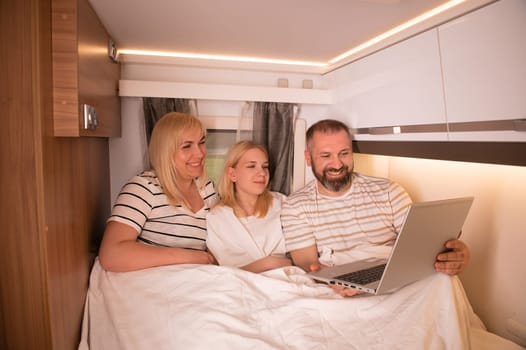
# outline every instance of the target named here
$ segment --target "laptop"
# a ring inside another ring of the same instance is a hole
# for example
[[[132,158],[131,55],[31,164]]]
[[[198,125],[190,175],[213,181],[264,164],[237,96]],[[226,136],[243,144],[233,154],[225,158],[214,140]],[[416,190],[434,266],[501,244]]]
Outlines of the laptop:
[[[317,271],[309,272],[310,276],[315,280],[333,285],[339,285],[374,294],[382,294],[391,292],[401,287],[426,277],[436,272],[434,268],[434,263],[438,254],[445,251],[444,243],[450,239],[458,238],[467,215],[474,199],[473,197],[465,197],[442,200],[414,203],[409,208],[388,260],[372,258],[331,267],[325,267]]]

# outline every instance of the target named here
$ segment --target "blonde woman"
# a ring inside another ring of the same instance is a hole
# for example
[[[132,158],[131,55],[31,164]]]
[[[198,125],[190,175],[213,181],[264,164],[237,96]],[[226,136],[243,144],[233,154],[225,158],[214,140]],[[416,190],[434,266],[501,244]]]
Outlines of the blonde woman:
[[[206,216],[209,210],[218,200],[213,183],[204,174],[204,164],[206,155],[205,130],[200,121],[194,116],[173,112],[165,115],[157,122],[152,132],[149,148],[149,154],[151,169],[131,178],[118,195],[104,233],[99,256],[100,263],[106,270],[124,272],[165,265],[187,263],[204,264],[214,264],[216,259],[206,250]]]
[[[237,267],[257,273],[276,268],[291,265],[290,261],[285,255],[285,248],[280,219],[281,202],[285,195],[269,191],[269,167],[267,151],[261,146],[251,141],[241,141],[232,146],[227,155],[222,176],[218,185],[218,189],[221,199],[220,203],[212,209],[207,218],[207,227],[208,231],[207,242],[208,249],[212,252],[220,265]]]

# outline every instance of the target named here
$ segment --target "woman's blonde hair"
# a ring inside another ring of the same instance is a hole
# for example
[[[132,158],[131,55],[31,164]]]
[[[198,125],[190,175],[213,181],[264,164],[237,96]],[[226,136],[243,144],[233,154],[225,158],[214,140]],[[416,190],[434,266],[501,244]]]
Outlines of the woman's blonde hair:
[[[199,119],[194,116],[187,114],[175,112],[170,112],[161,117],[156,123],[152,132],[149,145],[149,158],[151,167],[155,172],[163,189],[169,201],[172,205],[182,205],[190,209],[189,204],[182,194],[177,185],[176,179],[178,174],[173,159],[174,152],[178,151],[176,147],[182,143],[182,135],[188,132],[193,132],[198,131],[205,135],[206,131]],[[199,189],[205,186],[208,180],[206,174],[205,169],[203,169],[203,174],[196,181]]]
[[[229,168],[235,168],[238,164],[242,156],[248,151],[252,149],[258,149],[262,151],[268,160],[268,152],[263,146],[251,141],[240,141],[232,146],[228,152],[226,157],[222,174],[218,186],[218,191],[221,198],[220,205],[224,205],[232,208],[236,216],[241,217],[246,216],[246,214],[237,202],[235,194],[236,190],[235,185],[230,179],[228,172]],[[270,192],[268,184],[263,193],[258,196],[254,213],[256,217],[264,217],[267,213],[272,203],[272,195]]]

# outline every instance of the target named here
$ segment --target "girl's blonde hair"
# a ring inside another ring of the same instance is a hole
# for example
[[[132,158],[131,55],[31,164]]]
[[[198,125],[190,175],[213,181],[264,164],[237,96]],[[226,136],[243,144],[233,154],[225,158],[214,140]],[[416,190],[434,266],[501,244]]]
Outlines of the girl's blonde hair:
[[[174,152],[178,151],[176,147],[182,143],[182,135],[188,132],[193,132],[198,131],[205,135],[206,131],[199,119],[194,116],[187,114],[175,112],[171,112],[166,114],[157,121],[152,132],[149,145],[149,159],[151,167],[155,172],[164,191],[169,201],[172,205],[182,205],[188,208],[191,207],[180,191],[176,181],[177,173],[173,159]],[[202,176],[195,180],[200,191],[206,184],[208,180],[204,168]]]
[[[218,191],[221,198],[220,205],[224,205],[232,208],[236,216],[242,217],[247,215],[239,205],[236,199],[235,192],[236,192],[235,185],[230,179],[228,175],[228,168],[235,168],[238,164],[242,156],[248,151],[252,149],[258,149],[262,151],[268,160],[268,152],[263,146],[251,141],[240,141],[232,146],[228,152],[226,157],[222,174],[218,186]],[[270,192],[268,184],[263,193],[258,196],[254,213],[256,217],[264,217],[267,213],[272,203],[272,195]]]

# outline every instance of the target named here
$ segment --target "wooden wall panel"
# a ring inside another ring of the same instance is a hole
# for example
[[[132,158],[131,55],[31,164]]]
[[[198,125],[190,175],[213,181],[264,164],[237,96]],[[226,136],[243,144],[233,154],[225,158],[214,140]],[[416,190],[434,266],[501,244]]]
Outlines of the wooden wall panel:
[[[77,26],[77,2],[69,0],[52,0],[52,28],[53,32],[52,39],[53,87],[55,117],[54,126],[54,135],[59,136],[79,136],[79,125],[78,82],[78,56],[77,49],[78,45]]]
[[[0,215],[3,228],[0,233],[0,349],[77,349],[80,336],[81,322],[90,269],[110,208],[108,139],[104,138],[67,138],[54,136],[51,40],[51,0],[1,0],[0,5],[0,60],[0,100],[0,111],[3,124],[0,131],[1,167],[0,183],[2,196]]]
[[[96,107],[99,123],[96,130],[82,130],[80,135],[89,136],[103,135],[108,136],[120,136],[121,131],[120,110],[120,98],[118,94],[118,83],[120,75],[120,68],[119,64],[112,62],[108,55],[108,45],[109,37],[103,25],[87,0],[79,0],[78,9],[81,15],[78,19],[78,25],[79,45],[78,49],[79,65],[79,101],[80,105],[85,103]]]
[[[72,116],[78,116],[80,108],[78,102],[78,96],[77,89],[65,88],[60,88],[55,86],[53,89],[54,100],[53,107],[54,113],[54,136],[80,136],[79,130],[80,124],[78,117],[72,119]]]
[[[91,265],[96,252],[93,242],[97,242],[103,231],[105,220],[109,214],[109,159],[107,139],[99,138],[52,138],[46,138],[46,159],[44,170],[46,201],[46,222],[48,229],[46,237],[47,261],[47,272],[53,340],[55,348],[68,349],[73,345],[78,345],[84,303]]]
[[[118,95],[118,82],[120,74],[120,66],[107,56],[109,36],[96,14],[87,0],[52,0],[52,23],[53,71],[54,107],[55,111],[54,130],[55,136],[98,136],[102,137],[119,136],[121,131],[120,118],[120,99]],[[98,127],[94,130],[84,129],[82,124],[81,109],[82,104],[88,104],[95,107],[98,119]]]
[[[0,325],[1,349],[51,349],[51,339],[45,277],[45,252],[42,248],[43,218],[42,202],[43,198],[40,163],[37,159],[41,156],[41,140],[37,136],[41,130],[42,105],[40,101],[41,96],[39,87],[40,75],[38,63],[39,51],[38,2],[34,0],[2,0],[0,4],[1,86],[0,96],[1,100],[0,111],[3,125],[0,129],[0,144],[1,154],[0,182],[2,198],[0,213],[3,228],[0,232],[0,312],[5,321]],[[50,69],[47,73],[43,73],[44,78],[51,79]],[[44,27],[46,18],[42,18]]]

